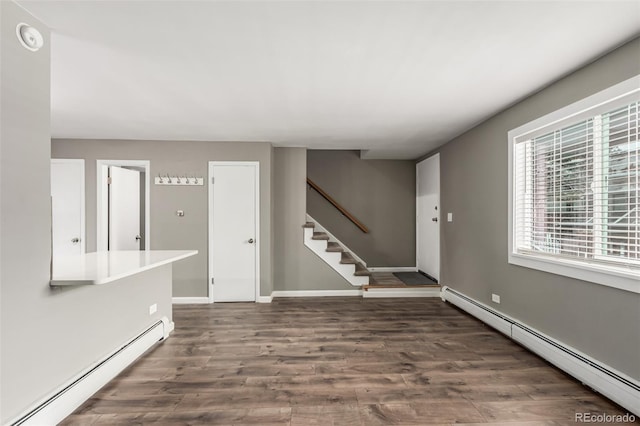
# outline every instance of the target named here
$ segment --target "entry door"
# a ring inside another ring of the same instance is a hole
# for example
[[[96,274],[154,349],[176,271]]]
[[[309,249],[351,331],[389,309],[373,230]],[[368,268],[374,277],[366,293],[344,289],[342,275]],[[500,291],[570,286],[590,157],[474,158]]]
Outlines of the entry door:
[[[109,250],[140,250],[140,172],[115,166],[109,166],[109,231],[108,229]]]
[[[258,210],[259,206],[258,197],[259,186],[258,181],[259,172],[258,163],[236,162],[209,162],[209,211],[210,241],[209,245],[210,261],[210,294],[214,302],[227,302],[256,301],[256,294],[258,287]]]
[[[84,160],[70,159],[51,159],[51,166],[52,225],[52,246],[54,256],[78,255],[85,252],[85,229],[84,217],[85,213],[84,188]]]
[[[417,222],[416,226],[417,232],[417,264],[418,270],[423,272],[438,280],[440,279],[440,223],[441,219],[440,208],[440,168],[439,153],[418,163],[416,167],[417,183]]]

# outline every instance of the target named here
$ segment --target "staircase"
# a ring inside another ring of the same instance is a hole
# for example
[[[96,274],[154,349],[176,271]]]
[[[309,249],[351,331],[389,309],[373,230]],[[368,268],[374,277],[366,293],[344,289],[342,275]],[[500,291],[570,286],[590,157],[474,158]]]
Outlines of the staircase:
[[[370,272],[368,271],[364,262],[339,242],[328,232],[318,224],[313,221],[308,221],[303,225],[304,231],[304,244],[329,265],[352,285],[358,287],[369,285]]]

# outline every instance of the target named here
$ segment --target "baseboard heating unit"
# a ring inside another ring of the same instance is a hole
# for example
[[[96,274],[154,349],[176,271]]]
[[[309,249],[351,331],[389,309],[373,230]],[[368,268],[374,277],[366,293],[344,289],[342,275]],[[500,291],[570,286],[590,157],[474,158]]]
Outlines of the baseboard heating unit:
[[[564,344],[518,321],[464,295],[446,286],[442,288],[441,299],[460,308],[499,331],[574,377],[586,385],[633,413],[640,416],[640,386],[639,382]]]
[[[114,378],[141,355],[154,345],[167,337],[173,328],[173,323],[164,317],[105,358],[91,366],[71,380],[9,424],[13,426],[22,425],[56,425],[69,415],[97,391]]]

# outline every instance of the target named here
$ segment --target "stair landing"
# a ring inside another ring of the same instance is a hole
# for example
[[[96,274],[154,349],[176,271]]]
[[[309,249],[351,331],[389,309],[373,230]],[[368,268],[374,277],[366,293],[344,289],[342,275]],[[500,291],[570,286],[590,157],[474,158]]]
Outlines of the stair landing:
[[[369,285],[362,286],[365,291],[371,288],[440,288],[441,286],[437,283],[425,285],[408,285],[403,282],[390,272],[372,272],[370,276],[370,281]]]
[[[390,272],[372,272],[370,278],[370,284],[362,286],[363,290],[362,294],[363,298],[373,298],[396,297],[404,298],[409,297],[440,297],[441,287],[439,284],[420,285],[407,285]]]

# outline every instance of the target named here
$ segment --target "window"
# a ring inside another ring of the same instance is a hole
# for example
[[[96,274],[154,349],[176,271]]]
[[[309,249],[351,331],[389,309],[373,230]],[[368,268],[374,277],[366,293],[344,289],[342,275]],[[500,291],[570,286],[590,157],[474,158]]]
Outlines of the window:
[[[521,265],[595,282],[640,293],[640,78],[634,78],[526,125],[509,132],[510,164],[510,263]]]

